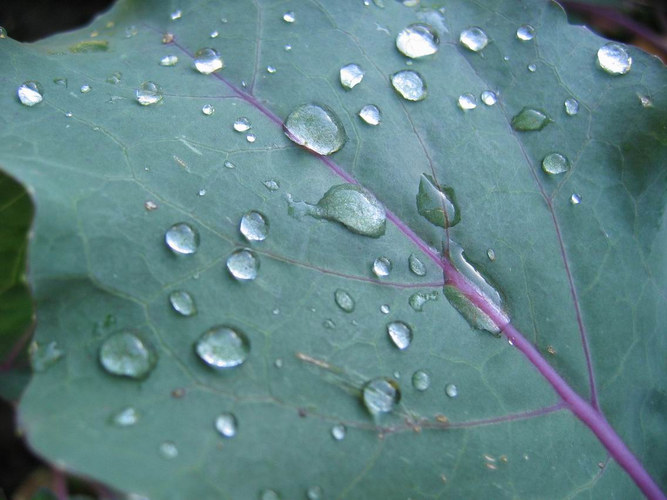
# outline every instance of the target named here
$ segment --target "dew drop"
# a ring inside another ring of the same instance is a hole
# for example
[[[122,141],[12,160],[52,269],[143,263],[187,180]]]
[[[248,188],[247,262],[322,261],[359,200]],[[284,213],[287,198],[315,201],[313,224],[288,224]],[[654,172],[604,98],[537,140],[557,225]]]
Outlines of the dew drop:
[[[148,343],[135,334],[128,331],[122,331],[110,335],[102,344],[99,353],[99,360],[103,368],[112,375],[123,376],[136,379],[141,379],[146,377],[153,369],[157,362],[157,354],[153,346]]]
[[[170,19],[173,21],[180,19],[182,16],[182,11],[179,9],[170,14]]]
[[[390,260],[386,257],[382,256],[375,259],[372,268],[373,273],[379,278],[385,277],[389,275],[392,269],[392,264]]]
[[[337,289],[334,293],[334,297],[335,301],[339,308],[345,312],[350,313],[354,311],[355,307],[355,302],[351,295],[346,291],[342,289]]]
[[[573,193],[570,198],[570,203],[573,205],[577,205],[581,203],[582,199],[581,195],[577,194],[578,193]]]
[[[611,42],[602,46],[597,53],[597,60],[600,67],[609,74],[614,75],[624,75],[630,71],[632,63],[632,58],[624,47],[617,43]]]
[[[364,70],[356,64],[351,63],[341,67],[339,73],[340,78],[340,82],[343,87],[348,90],[353,88],[361,82],[365,74]]]
[[[415,71],[409,70],[404,70],[391,75],[391,83],[396,92],[406,100],[415,102],[423,100],[427,97],[427,87],[421,75]]]
[[[653,107],[653,101],[650,96],[641,94],[637,94],[639,99],[642,106],[642,107],[646,108]]]
[[[381,119],[381,113],[378,107],[374,105],[365,105],[359,112],[359,116],[363,121],[369,125],[376,126],[380,123]]]
[[[129,427],[134,425],[140,420],[140,415],[138,411],[133,407],[126,407],[112,414],[109,420],[112,424],[118,427]]]
[[[418,276],[425,276],[427,271],[425,264],[413,253],[409,257],[408,262],[410,271],[414,274]]]
[[[316,206],[317,212],[313,216],[341,223],[352,232],[366,236],[377,238],[383,235],[386,229],[386,213],[384,208],[374,195],[361,186],[354,184],[341,184],[331,188],[325,193]]]
[[[246,117],[239,117],[234,121],[233,125],[233,129],[237,132],[244,132],[248,131],[251,127],[251,123],[249,119]]]
[[[233,169],[236,167],[235,164],[228,160],[223,163],[224,167],[229,169]]]
[[[169,301],[174,311],[182,315],[187,317],[195,315],[197,312],[196,306],[193,297],[189,293],[183,290],[177,290],[169,293]]]
[[[384,304],[380,306],[380,312],[383,314],[389,314],[390,312],[390,307],[388,304]]]
[[[218,51],[212,48],[201,48],[194,53],[194,67],[199,73],[207,75],[220,70],[224,67],[223,60]]]
[[[494,91],[486,90],[481,93],[481,99],[484,104],[488,106],[493,106],[497,101],[497,96]]]
[[[174,252],[178,254],[193,254],[197,251],[199,244],[199,234],[192,226],[186,223],[177,223],[169,228],[165,234],[165,241],[168,247]]]
[[[256,140],[256,136],[254,133],[250,133],[246,135],[246,138],[247,142],[252,143],[254,143]]]
[[[274,365],[277,369],[281,369],[283,367],[284,363],[283,359],[281,358],[277,358],[274,362]]]
[[[487,35],[480,27],[473,26],[461,31],[459,39],[460,43],[468,49],[475,52],[479,52],[487,46],[489,40]]]
[[[476,98],[473,94],[469,93],[465,93],[460,95],[458,99],[458,104],[459,108],[465,111],[475,109],[477,106],[477,102]]]
[[[19,101],[26,106],[31,107],[43,101],[44,91],[41,84],[36,81],[27,81],[18,87],[17,94]]]
[[[296,18],[295,17],[295,13],[292,11],[287,11],[289,12],[285,12],[282,17],[283,21],[287,23],[291,23],[295,22]]]
[[[332,319],[328,318],[323,321],[322,326],[326,329],[331,330],[335,329],[336,325],[334,321]]]
[[[491,248],[487,250],[487,255],[488,259],[492,262],[495,261],[496,257],[495,251]]]
[[[226,438],[231,438],[235,436],[237,432],[237,420],[234,414],[230,413],[221,413],[215,420],[214,424],[216,429],[220,435]]]
[[[251,281],[257,278],[260,262],[257,256],[249,249],[241,249],[235,251],[227,258],[226,265],[229,272],[234,278],[240,281]]]
[[[443,228],[455,226],[460,220],[460,213],[453,188],[445,186],[439,186],[433,177],[427,174],[422,174],[420,178],[419,190],[416,198],[416,202],[419,214],[436,226]]]
[[[545,173],[554,175],[559,174],[565,173],[569,170],[570,166],[568,158],[563,155],[559,153],[551,153],[544,158],[542,162],[542,168]]]
[[[29,346],[28,351],[31,367],[36,372],[43,372],[60,360],[65,354],[63,350],[59,347],[55,341],[48,342],[46,345],[41,344],[34,340]]]
[[[223,325],[219,325],[211,328],[201,335],[195,344],[195,351],[201,360],[211,368],[220,369],[232,368],[243,364],[246,360],[250,351],[250,343],[246,335],[242,332],[231,327]]]
[[[267,218],[262,213],[253,210],[246,213],[242,216],[240,224],[240,230],[243,236],[249,241],[262,241],[267,238],[269,230],[269,223]]]
[[[456,385],[452,384],[447,384],[445,388],[445,392],[448,397],[452,398],[456,398],[458,395],[458,389]]]
[[[136,99],[139,104],[143,106],[147,106],[156,104],[162,101],[163,97],[163,93],[161,88],[155,83],[151,81],[147,81],[141,84],[140,88],[136,89],[135,92]]]
[[[424,293],[426,292],[416,292],[410,296],[408,302],[410,306],[414,311],[418,312],[422,312],[424,304],[430,301],[434,301],[438,299],[438,293],[436,292]]]
[[[424,24],[412,24],[400,31],[396,39],[396,47],[402,54],[410,58],[418,58],[434,54],[438,51],[439,43],[439,38],[437,33],[431,26]]]
[[[161,443],[159,447],[159,451],[163,458],[168,459],[173,459],[177,457],[179,453],[178,449],[173,441],[166,441]]]
[[[399,402],[401,397],[400,388],[398,384],[395,380],[383,377],[379,377],[371,380],[364,385],[362,392],[363,403],[372,415],[376,415],[393,411],[395,407]]]
[[[166,55],[160,59],[159,63],[161,66],[170,67],[174,66],[178,63],[179,59],[176,55]]]
[[[535,29],[530,25],[526,24],[521,26],[517,29],[516,36],[519,40],[524,41],[529,41],[533,39],[535,35]]]
[[[5,28],[1,26],[0,27],[0,39],[4,39],[7,38],[7,32]]]
[[[85,84],[80,87],[80,93],[85,94],[89,93],[92,89],[91,85]]]
[[[411,327],[402,321],[395,321],[388,324],[386,328],[390,338],[396,347],[400,350],[406,350],[410,345],[413,338],[413,333]]]
[[[174,34],[169,32],[165,33],[164,33],[162,38],[161,41],[164,44],[168,44],[173,42],[174,40]]]
[[[340,119],[331,109],[323,105],[311,103],[299,106],[290,113],[284,124],[285,135],[295,143],[321,155],[329,155],[341,149],[347,140],[347,135]]]
[[[528,71],[531,72],[535,72],[537,68],[536,64],[534,63],[530,63],[527,67]]]
[[[272,74],[276,73],[277,71],[278,70],[274,67],[276,66],[268,65],[266,68],[267,73]]]
[[[543,129],[551,120],[546,114],[545,112],[534,108],[524,107],[519,113],[512,118],[511,123],[513,129],[517,131],[538,131]]]
[[[209,37],[213,39],[218,37],[219,35],[219,33],[216,29],[209,34]]]
[[[426,371],[422,370],[418,370],[413,373],[412,379],[412,384],[415,389],[419,391],[425,391],[429,388],[431,380],[430,381],[430,376]]]
[[[281,500],[281,498],[279,494],[275,491],[270,489],[264,489],[260,494],[260,500]]]
[[[333,438],[337,441],[340,441],[344,439],[347,431],[345,426],[342,424],[335,424],[331,429],[331,434]]]
[[[286,51],[291,51],[292,49],[292,45],[290,44],[285,44],[284,49]]]
[[[144,205],[145,210],[149,211],[153,211],[157,209],[158,207],[156,203],[153,201],[149,200],[145,202]]]
[[[312,486],[307,489],[306,494],[308,500],[322,500],[323,496],[323,491],[321,487],[319,486]]]
[[[215,110],[214,106],[210,104],[205,104],[202,108],[202,113],[207,116],[210,116],[214,114]]]
[[[579,110],[579,103],[576,99],[572,98],[569,98],[564,101],[564,106],[566,114],[570,116],[573,116],[577,114]]]
[[[264,181],[263,184],[269,191],[277,191],[280,187],[279,183],[272,179],[271,179]]]

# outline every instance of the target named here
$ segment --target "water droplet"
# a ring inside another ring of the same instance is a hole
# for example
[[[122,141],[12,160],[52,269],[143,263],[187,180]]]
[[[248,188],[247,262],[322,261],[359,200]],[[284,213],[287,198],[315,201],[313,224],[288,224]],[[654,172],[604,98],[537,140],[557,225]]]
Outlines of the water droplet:
[[[227,168],[232,169],[236,167],[235,164],[230,161],[226,160],[223,165]]]
[[[229,272],[234,278],[240,281],[251,281],[257,278],[260,262],[258,258],[250,249],[241,249],[235,251],[227,258],[226,265]]]
[[[371,380],[364,385],[362,392],[362,397],[364,404],[370,413],[374,415],[391,412],[399,402],[401,397],[400,388],[398,384],[395,380],[383,377],[379,377]]]
[[[43,101],[44,91],[40,83],[36,81],[27,81],[18,87],[17,92],[18,99],[23,105],[31,107]]]
[[[383,314],[389,314],[390,312],[390,307],[388,304],[384,304],[380,306],[380,312]]]
[[[210,116],[214,114],[215,110],[214,106],[210,104],[205,104],[202,108],[202,113],[207,116]]]
[[[512,118],[511,123],[513,129],[517,131],[538,131],[543,129],[548,123],[552,121],[546,114],[545,112],[534,108],[524,107],[519,113]]]
[[[581,203],[582,199],[581,195],[577,194],[578,193],[573,193],[570,198],[570,203],[573,205],[577,205]]]
[[[323,321],[322,326],[326,329],[330,330],[335,329],[336,325],[334,321],[332,319],[328,318]]]
[[[611,42],[602,46],[597,53],[597,58],[599,66],[607,73],[613,75],[624,75],[630,71],[632,63],[632,58],[624,47],[617,43]]]
[[[344,439],[346,435],[346,427],[342,424],[335,424],[331,429],[331,434],[332,436],[336,441],[340,441]]]
[[[60,349],[55,341],[51,341],[45,345],[41,344],[34,340],[29,346],[28,351],[31,367],[36,372],[43,372],[53,365],[63,357],[65,353]]]
[[[276,73],[277,69],[274,66],[270,65],[266,67],[266,71],[270,74],[272,74]]]
[[[92,89],[90,85],[86,84],[85,84],[80,87],[80,93],[84,94],[89,93]]]
[[[645,108],[653,107],[653,101],[650,96],[641,94],[637,94],[640,101],[641,105]]]
[[[537,68],[536,64],[534,63],[530,63],[527,67],[528,71],[531,72],[535,72]]]
[[[415,389],[419,391],[425,391],[429,388],[430,384],[430,375],[426,371],[422,370],[418,370],[413,373],[412,379],[412,384]]]
[[[390,338],[396,347],[401,350],[407,349],[411,344],[413,337],[413,333],[411,327],[402,321],[395,321],[388,324],[386,328]]]
[[[418,276],[425,276],[427,271],[425,264],[413,253],[409,257],[408,263],[410,271],[414,274]]]
[[[5,28],[1,26],[0,27],[0,39],[4,39],[7,38],[7,32]]]
[[[221,413],[216,419],[214,424],[216,429],[220,434],[222,436],[226,438],[231,438],[235,436],[237,432],[237,420],[234,414],[230,413]]]
[[[480,51],[486,47],[488,43],[488,37],[484,31],[481,28],[473,26],[462,31],[460,34],[459,40],[461,44],[470,50],[476,52]]]
[[[70,118],[74,115],[73,114],[72,112],[66,112],[65,115],[65,117]]]
[[[268,235],[269,229],[269,223],[267,218],[262,213],[253,210],[246,213],[242,216],[240,224],[240,230],[244,237],[249,241],[264,241]]]
[[[209,34],[209,37],[213,39],[218,37],[219,35],[219,33],[216,29]]]
[[[161,40],[161,42],[164,44],[168,44],[173,42],[174,40],[174,34],[169,32],[166,33],[165,32]]]
[[[299,106],[290,113],[284,124],[284,130],[289,139],[296,143],[321,155],[329,155],[341,149],[347,140],[347,135],[341,121],[333,111],[325,106],[311,103]]]
[[[334,298],[337,305],[345,312],[350,313],[354,311],[355,307],[355,302],[351,295],[346,291],[342,289],[337,289],[334,293]]]
[[[283,21],[287,23],[291,23],[295,22],[295,13],[292,11],[287,11],[289,12],[285,12],[282,17]]]
[[[445,392],[448,397],[452,398],[456,398],[458,395],[458,389],[456,385],[452,384],[447,384],[445,388]]]
[[[363,78],[365,73],[363,69],[356,64],[351,63],[341,67],[339,72],[341,85],[346,89],[352,89],[361,82]]]
[[[409,70],[404,70],[391,75],[391,82],[394,89],[406,100],[415,102],[423,100],[427,97],[427,87],[421,75],[415,71]]]
[[[144,203],[144,206],[147,211],[153,211],[157,209],[158,207],[156,203],[153,201],[149,200]]]
[[[477,106],[477,102],[476,98],[473,94],[469,93],[465,93],[460,95],[458,99],[458,105],[461,109],[465,111],[475,109]]]
[[[280,369],[283,367],[284,363],[282,358],[277,358],[274,362],[274,366],[278,369]]]
[[[180,254],[192,254],[196,252],[199,245],[199,234],[192,226],[187,223],[177,223],[170,227],[165,234],[165,241],[168,247],[174,252]]]
[[[566,114],[570,116],[573,116],[577,114],[579,110],[579,103],[576,99],[572,98],[569,98],[564,101],[564,106]]]
[[[236,367],[244,363],[249,355],[250,349],[250,342],[246,335],[242,332],[231,327],[223,325],[219,325],[211,328],[201,335],[195,344],[195,351],[202,361],[212,368],[221,369]]]
[[[99,353],[99,360],[103,368],[110,374],[138,379],[144,378],[150,373],[157,363],[157,354],[153,346],[148,343],[135,334],[128,331],[121,331],[110,335],[102,344]]]
[[[198,196],[205,196],[206,192],[206,190],[207,189],[203,188],[198,191]]]
[[[535,29],[530,25],[526,24],[521,26],[517,29],[516,36],[519,40],[524,41],[529,41],[533,39],[535,35]]]
[[[497,101],[497,95],[492,91],[488,90],[481,92],[481,99],[484,104],[488,106],[493,106]]]
[[[487,250],[487,256],[490,261],[494,262],[496,258],[495,251],[491,248]]]
[[[147,106],[152,105],[158,103],[163,100],[163,95],[162,90],[155,82],[147,81],[141,84],[140,88],[136,89],[135,92],[136,99],[139,104],[143,106]]]
[[[416,199],[417,206],[419,214],[438,227],[446,228],[454,226],[460,221],[460,213],[453,188],[445,186],[443,187],[438,185],[434,178],[427,174],[421,174],[419,189]]]
[[[140,415],[136,409],[132,407],[126,407],[112,414],[110,418],[110,422],[114,425],[120,427],[129,427],[135,425],[139,421]]]
[[[280,187],[279,183],[272,179],[271,179],[264,181],[263,184],[269,191],[277,191]]]
[[[544,158],[542,162],[542,168],[545,173],[554,175],[564,173],[568,171],[570,166],[568,158],[563,155],[559,153],[551,153]]]
[[[195,315],[197,312],[196,306],[193,297],[188,292],[181,290],[177,290],[169,293],[169,301],[174,311],[186,317]]]
[[[411,308],[417,312],[422,312],[424,304],[429,301],[434,301],[438,299],[438,293],[436,292],[424,293],[426,292],[416,292],[410,296],[409,301],[408,301]]]
[[[362,120],[366,123],[370,125],[375,126],[379,124],[381,120],[381,115],[380,111],[378,107],[374,105],[366,105],[359,111],[359,115]]]
[[[291,51],[292,49],[292,45],[290,44],[285,44],[284,49],[286,51]]]
[[[166,55],[160,59],[159,64],[166,67],[171,67],[177,64],[179,60],[177,56],[175,55]]]
[[[312,486],[307,489],[306,494],[308,500],[322,500],[323,496],[323,491],[321,487],[319,486]]]
[[[392,264],[390,260],[386,257],[382,256],[375,259],[372,268],[373,273],[379,278],[388,276],[392,269]]]
[[[194,67],[199,73],[207,75],[217,71],[224,67],[224,63],[218,51],[212,48],[201,48],[194,53]]]
[[[254,133],[250,133],[246,135],[246,138],[247,142],[252,143],[254,143],[256,140],[256,136]]]
[[[173,459],[177,457],[179,453],[178,449],[175,444],[171,441],[166,441],[161,443],[159,447],[159,451],[163,458],[168,459]]]
[[[425,24],[412,24],[400,31],[396,39],[396,48],[404,55],[411,58],[418,58],[434,54],[438,51],[439,41],[438,35],[432,27]]]
[[[180,19],[182,16],[182,11],[179,9],[170,14],[170,17],[172,21],[174,21]]]

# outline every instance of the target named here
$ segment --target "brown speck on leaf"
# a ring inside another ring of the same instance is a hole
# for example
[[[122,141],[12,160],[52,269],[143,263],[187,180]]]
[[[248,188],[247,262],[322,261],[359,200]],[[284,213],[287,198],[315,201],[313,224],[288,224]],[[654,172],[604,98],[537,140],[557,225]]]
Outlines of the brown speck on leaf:
[[[172,397],[175,398],[179,399],[185,396],[185,392],[186,392],[184,388],[175,388],[177,389],[173,389],[171,393]]]
[[[448,424],[449,422],[448,418],[445,415],[439,414],[435,416],[435,420],[440,423],[443,424]]]
[[[558,354],[555,348],[553,346],[549,345],[548,347],[547,345],[547,352],[552,355]]]
[[[300,408],[299,407],[298,412],[299,417],[304,418],[307,416],[307,412],[306,409],[302,408]]]
[[[174,34],[170,33],[165,33],[162,38],[162,43],[164,44],[168,44],[173,42],[174,40]]]

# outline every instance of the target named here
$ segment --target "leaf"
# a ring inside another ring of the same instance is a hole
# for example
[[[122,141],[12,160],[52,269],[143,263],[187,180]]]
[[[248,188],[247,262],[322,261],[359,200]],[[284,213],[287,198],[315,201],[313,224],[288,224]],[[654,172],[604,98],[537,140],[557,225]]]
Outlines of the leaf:
[[[192,2],[174,21],[161,1],[121,2],[87,29],[26,46],[0,39],[1,104],[0,164],[33,191],[37,210],[28,266],[38,317],[36,342],[55,342],[66,354],[44,372],[35,373],[20,405],[20,421],[34,449],[69,470],[150,498],[256,498],[268,487],[286,498],[302,498],[308,488],[319,486],[326,498],[533,497],[637,497],[636,481],[649,495],[659,496],[644,470],[663,488],[666,450],[664,337],[665,311],[665,72],[658,61],[630,47],[632,71],[616,78],[596,67],[596,51],[606,42],[583,28],[570,26],[556,3],[449,2],[445,11],[411,9],[397,2],[365,6],[360,2]],[[386,233],[377,239],[357,235],[334,221],[288,215],[288,198],[316,204],[332,186],[358,182],[388,209]],[[297,105],[323,103],[340,117],[349,139],[332,157],[315,156],[289,142],[281,122]],[[439,52],[411,63],[429,85],[423,102],[406,102],[392,90],[389,78],[407,62],[395,49],[395,34],[415,22],[427,22],[439,31]],[[130,330],[155,347],[159,360],[148,378],[139,381],[110,375],[98,364],[99,347],[112,333]],[[196,357],[193,345],[206,330],[224,324],[247,335],[251,351],[245,364],[221,372],[209,369]],[[443,297],[415,312],[408,303],[414,292],[442,292],[444,267],[447,281],[500,326],[514,345],[473,329]],[[416,198],[422,173],[455,190],[461,221],[446,232],[419,215]],[[502,316],[447,260],[447,237],[461,245],[474,272],[498,285],[512,324],[499,323]],[[400,384],[401,402],[393,412],[371,416],[359,399],[366,381],[389,376]],[[175,255],[164,245],[165,231],[182,221],[197,229],[201,243],[194,255]],[[225,268],[228,255],[249,247],[262,262],[255,281],[236,282]],[[271,227],[266,241],[247,242],[239,232],[239,220],[250,209],[266,215]],[[221,51],[226,68],[207,77],[192,70],[192,53],[207,45]],[[540,131],[516,132],[510,122],[523,108],[542,110],[552,121]],[[28,79],[43,83],[44,101],[30,108],[18,104],[15,88]],[[499,103],[464,112],[456,106],[460,94],[495,90]],[[491,41],[480,53],[459,45],[459,32],[470,26],[482,26]],[[144,81],[154,81],[165,90],[161,104],[140,107],[133,95]],[[188,291],[196,302],[197,315],[182,317],[168,305],[170,292]],[[569,158],[569,172],[553,178],[541,171],[542,158],[555,151]],[[414,337],[408,348],[397,350],[386,332],[388,322],[408,324]],[[351,62],[365,69],[364,80],[349,91],[339,85],[339,68]],[[355,116],[365,104],[381,109],[382,123],[372,128]],[[231,412],[239,425],[233,438],[216,431],[216,418]],[[370,269],[380,255],[392,261],[390,276],[377,278]],[[424,369],[432,382],[425,392],[411,387],[411,376]],[[427,266],[424,278],[410,273],[407,260],[414,252]],[[69,51],[90,39],[107,42],[105,51]],[[527,21],[536,29],[534,40],[517,40],[515,30]],[[127,407],[139,417],[134,426],[112,424]],[[576,117],[565,114],[563,102],[575,97],[581,106]],[[234,132],[231,124],[243,116],[253,125],[247,133]],[[334,299],[344,289],[355,305],[341,310]],[[173,68],[157,64],[168,54],[180,58]],[[346,437],[338,442],[330,431],[343,423]],[[623,442],[636,454],[643,466],[630,460]],[[216,108],[210,117],[200,111],[208,103]],[[165,33],[173,33],[173,43],[161,43]],[[643,108],[640,97],[649,97],[653,106]],[[294,23],[281,19],[293,10]],[[606,424],[598,405],[621,439]]]

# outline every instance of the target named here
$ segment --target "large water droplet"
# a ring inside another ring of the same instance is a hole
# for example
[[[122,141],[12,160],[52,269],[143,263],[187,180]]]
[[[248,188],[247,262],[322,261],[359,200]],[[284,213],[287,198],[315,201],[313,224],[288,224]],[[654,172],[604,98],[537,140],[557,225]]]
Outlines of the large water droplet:
[[[201,359],[205,363],[209,366],[216,369],[224,369],[239,366],[245,362],[250,352],[250,343],[246,335],[242,332],[231,327],[223,325],[219,325],[211,328],[201,335],[195,344],[195,352]]]
[[[39,82],[35,81],[27,81],[18,87],[17,94],[19,101],[26,106],[31,107],[39,103],[43,100],[44,92],[43,88]]]
[[[28,351],[31,367],[36,372],[43,372],[53,365],[63,357],[65,353],[57,344],[55,341],[48,342],[46,345],[33,341],[29,346]]]
[[[196,306],[194,300],[190,294],[183,290],[177,290],[169,293],[169,301],[174,311],[184,316],[194,316],[197,312]]]
[[[212,48],[201,48],[194,53],[194,68],[200,73],[208,75],[223,68],[224,66],[223,60],[218,51]]]
[[[216,419],[214,423],[216,429],[220,434],[222,436],[226,438],[231,438],[235,436],[237,432],[237,420],[234,414],[230,413],[221,413]]]
[[[402,321],[395,321],[388,324],[386,328],[390,338],[396,347],[401,350],[407,349],[411,344],[413,337],[413,333],[411,327]]]
[[[511,123],[513,129],[519,131],[538,131],[543,129],[551,120],[544,111],[528,107],[524,107],[519,113],[512,118]]]
[[[564,173],[568,171],[570,166],[569,161],[565,156],[559,153],[551,153],[544,158],[542,162],[542,168],[545,173],[555,175]]]
[[[165,234],[165,241],[168,247],[174,252],[180,254],[193,254],[197,251],[199,244],[199,234],[192,226],[187,223],[177,223],[168,229]]]
[[[383,377],[379,377],[371,380],[364,385],[362,392],[362,397],[364,404],[370,413],[374,415],[391,412],[399,402],[401,397],[400,388],[398,384],[395,380]]]
[[[173,459],[177,457],[179,453],[178,449],[174,442],[170,441],[166,441],[161,443],[159,447],[159,451],[162,456],[166,459]]]
[[[392,269],[392,265],[391,261],[386,257],[382,256],[375,259],[372,268],[373,273],[379,278],[388,276]]]
[[[426,292],[416,292],[410,296],[408,302],[412,309],[418,312],[422,312],[424,304],[430,301],[434,301],[438,299],[438,293],[436,292],[424,293]]]
[[[456,225],[460,220],[460,214],[454,190],[448,186],[440,187],[433,177],[427,174],[422,174],[420,178],[419,190],[416,199],[417,206],[419,214],[438,227],[447,228]]]
[[[170,67],[175,66],[178,62],[179,61],[178,56],[171,54],[172,55],[167,55],[161,58],[159,62],[160,66]]]
[[[99,360],[103,368],[110,374],[138,379],[146,377],[153,369],[157,362],[157,354],[153,346],[148,343],[135,334],[128,331],[122,331],[110,335],[102,344],[99,353]]]
[[[112,414],[110,418],[110,422],[114,425],[118,427],[129,427],[134,425],[140,420],[140,415],[138,411],[133,407],[126,407]]]
[[[630,71],[632,63],[632,58],[624,47],[617,43],[611,42],[602,46],[597,53],[597,58],[599,66],[606,72],[612,75],[624,75]]]
[[[240,281],[251,281],[257,278],[260,262],[258,258],[250,249],[240,249],[235,251],[227,258],[226,265],[229,272],[234,278]]]
[[[339,308],[345,312],[350,313],[354,311],[355,307],[355,302],[351,295],[346,291],[342,289],[337,289],[334,293],[334,297],[335,301]]]
[[[346,427],[342,424],[335,424],[331,429],[331,434],[332,436],[336,441],[340,441],[344,439],[346,435]]]
[[[488,37],[484,31],[481,28],[473,26],[462,31],[460,34],[459,40],[461,44],[470,50],[476,52],[480,51],[485,48],[488,43]]]
[[[425,264],[414,254],[410,254],[408,262],[410,271],[414,274],[418,276],[425,276],[427,271]]]
[[[419,391],[424,391],[428,389],[430,385],[430,375],[426,371],[422,370],[418,370],[413,373],[412,379],[412,383],[414,388]]]
[[[493,106],[497,101],[497,96],[494,91],[486,90],[481,93],[481,99],[484,104],[488,106]]]
[[[147,106],[156,104],[162,101],[163,97],[162,89],[155,83],[151,81],[147,81],[141,84],[140,88],[136,89],[135,92],[136,99],[139,104],[143,106]]]
[[[327,106],[312,103],[299,106],[290,113],[284,124],[284,130],[289,139],[297,144],[322,155],[329,155],[341,149],[347,140],[347,135],[341,121],[335,113]]]
[[[246,117],[239,117],[234,121],[233,125],[233,129],[237,132],[244,132],[248,131],[251,127],[251,123],[249,119]]]
[[[382,236],[386,229],[386,213],[382,204],[376,199],[374,195],[359,185],[353,184],[342,184],[330,188],[317,203],[316,212],[309,215],[341,223],[351,231],[362,235],[376,238]]]
[[[308,500],[322,500],[323,498],[323,490],[320,486],[316,485],[317,486],[312,486],[307,489],[306,494]]]
[[[432,27],[425,24],[411,24],[400,32],[396,39],[396,46],[399,51],[406,56],[412,58],[419,58],[433,54],[438,51],[439,41],[438,35]]]
[[[346,89],[352,89],[362,81],[365,74],[364,70],[356,64],[351,63],[341,67],[339,72],[340,76],[340,82],[342,86]]]
[[[249,241],[262,241],[267,238],[269,230],[269,223],[267,218],[262,213],[253,210],[246,213],[242,216],[240,224],[240,230],[244,237]]]
[[[452,384],[447,384],[445,388],[446,395],[451,398],[456,398],[458,395],[458,389],[456,385]]]
[[[475,109],[477,106],[477,102],[476,98],[473,94],[469,93],[465,93],[460,95],[458,99],[458,105],[461,109],[465,111]]]
[[[573,116],[577,114],[579,110],[579,103],[576,99],[572,98],[569,98],[564,101],[564,106],[566,114],[570,116]]]
[[[535,29],[530,25],[525,24],[521,26],[517,29],[516,36],[519,40],[524,41],[528,41],[533,39],[535,35]]]
[[[414,102],[424,100],[427,96],[427,87],[421,75],[415,71],[409,70],[404,70],[391,75],[391,83],[397,93],[407,100]]]
[[[381,115],[380,111],[378,107],[374,105],[366,105],[359,111],[359,115],[362,120],[369,125],[376,126],[380,123],[381,119]]]

